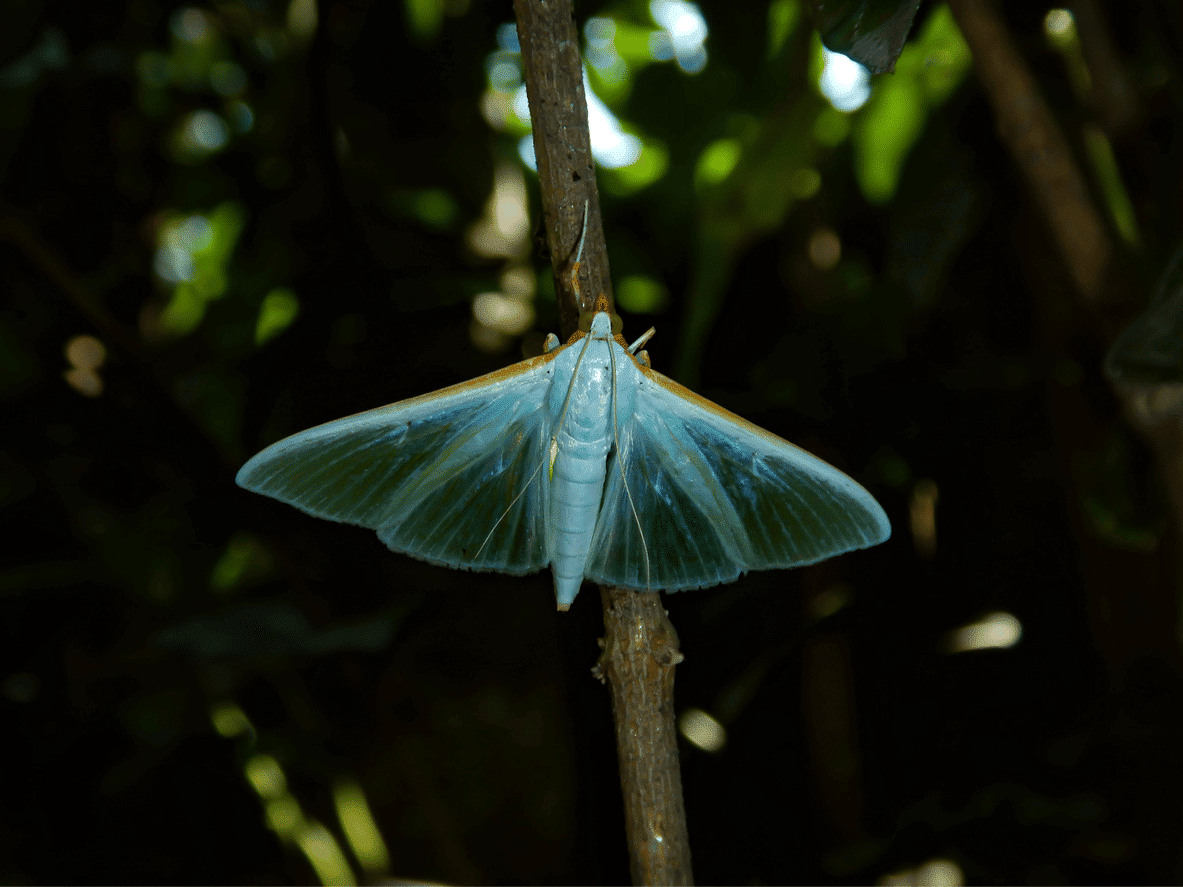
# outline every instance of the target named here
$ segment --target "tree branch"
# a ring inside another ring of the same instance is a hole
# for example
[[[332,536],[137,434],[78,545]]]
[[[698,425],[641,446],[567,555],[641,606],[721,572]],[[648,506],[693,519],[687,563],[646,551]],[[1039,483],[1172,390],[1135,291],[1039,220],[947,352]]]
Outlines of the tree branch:
[[[682,795],[673,701],[674,669],[684,658],[679,650],[677,634],[661,603],[658,593],[601,587],[606,631],[603,654],[592,672],[611,688],[633,884],[693,884],[689,844]]]
[[[674,667],[682,660],[676,633],[656,592],[601,588],[605,626],[604,651],[593,673],[609,685],[612,698],[632,877],[636,884],[693,884],[682,794],[673,702]],[[561,332],[565,338],[577,329],[578,317],[599,294],[613,301],[592,157],[578,36],[570,0],[514,0],[523,59],[547,237],[560,309]],[[581,305],[571,285],[571,260],[584,226],[585,206],[587,210],[587,234],[579,272]]]
[[[538,0],[515,0],[514,8],[517,19],[538,172],[541,188],[543,216],[560,309],[560,329],[564,339],[577,330],[579,313],[590,309],[595,298],[602,294],[614,305],[592,156],[578,35],[570,0],[543,3]],[[583,305],[578,304],[571,286],[571,264],[583,227],[585,205],[587,209],[587,233],[579,276]]]
[[[988,0],[951,0],[950,7],[972,53],[975,68],[998,121],[999,132],[1035,195],[1080,292],[1092,307],[1102,301],[1113,252],[1100,212],[1092,200],[1066,140],[1008,32]]]

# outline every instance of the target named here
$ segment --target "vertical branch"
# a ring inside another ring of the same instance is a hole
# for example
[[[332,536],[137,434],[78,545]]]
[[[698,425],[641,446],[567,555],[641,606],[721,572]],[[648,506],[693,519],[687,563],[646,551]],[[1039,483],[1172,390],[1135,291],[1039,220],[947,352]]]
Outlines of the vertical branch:
[[[604,587],[601,591],[605,624],[604,652],[593,673],[609,685],[612,699],[632,877],[636,884],[692,884],[690,857],[682,794],[673,705],[674,666],[682,660],[675,631],[656,593]],[[570,0],[514,0],[542,195],[543,215],[560,309],[561,331],[565,338],[577,329],[578,315],[600,294],[613,301],[592,158],[578,36]],[[585,304],[578,304],[569,278],[575,247],[583,230],[585,205],[587,209],[587,232],[580,272],[580,288]]]
[[[564,339],[577,330],[579,313],[590,309],[595,298],[603,293],[613,305],[609,266],[605,245],[592,156],[578,35],[571,0],[514,0],[542,199],[542,211],[560,310],[560,328]],[[583,227],[585,205],[588,227],[580,273],[580,291],[586,304],[578,304],[570,280],[571,264]]]
[[[603,653],[593,673],[610,686],[616,731],[633,884],[693,884],[689,845],[682,794],[673,703],[674,669],[684,657],[679,651],[677,634],[663,609],[658,593],[601,587],[606,632]]]
[[[1103,303],[1113,251],[1101,214],[1092,199],[1066,140],[1008,32],[988,0],[951,0],[950,8],[973,56],[974,66],[995,113],[1001,136],[1030,186],[1081,294],[1092,307]]]

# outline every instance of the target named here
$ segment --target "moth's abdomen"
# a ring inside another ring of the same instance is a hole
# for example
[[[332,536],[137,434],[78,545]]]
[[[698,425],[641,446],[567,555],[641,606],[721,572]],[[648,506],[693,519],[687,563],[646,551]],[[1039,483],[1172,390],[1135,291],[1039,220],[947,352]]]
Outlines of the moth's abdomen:
[[[606,447],[602,453],[564,454],[561,450],[555,462],[551,490],[554,535],[553,539],[552,566],[559,606],[565,609],[574,600],[582,581],[601,503],[606,469]]]

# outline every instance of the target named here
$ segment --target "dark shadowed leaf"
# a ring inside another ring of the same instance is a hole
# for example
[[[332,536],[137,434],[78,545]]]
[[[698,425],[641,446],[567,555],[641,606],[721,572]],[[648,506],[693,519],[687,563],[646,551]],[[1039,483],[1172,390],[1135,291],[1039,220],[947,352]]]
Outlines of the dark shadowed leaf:
[[[213,616],[197,618],[163,630],[156,635],[155,642],[161,646],[204,658],[302,654],[322,654],[335,651],[373,651],[386,646],[394,626],[389,619],[379,619],[321,630],[314,629],[303,614],[289,604],[280,601],[238,607]]]
[[[1153,302],[1121,334],[1108,353],[1105,364],[1106,373],[1113,381],[1143,383],[1183,382],[1183,246],[1175,252],[1162,275]]]
[[[808,4],[824,45],[832,51],[844,54],[863,65],[873,74],[893,72],[919,6],[919,0],[809,0]]]

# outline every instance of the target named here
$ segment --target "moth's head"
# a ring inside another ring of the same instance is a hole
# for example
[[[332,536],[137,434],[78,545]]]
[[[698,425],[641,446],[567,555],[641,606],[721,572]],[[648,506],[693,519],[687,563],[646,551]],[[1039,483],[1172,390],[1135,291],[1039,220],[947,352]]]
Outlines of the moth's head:
[[[585,334],[591,334],[597,338],[614,338],[620,335],[623,329],[623,322],[619,315],[611,312],[608,300],[605,295],[599,295],[595,301],[593,311],[581,313],[579,321],[579,331]],[[596,323],[601,316],[605,319]]]

